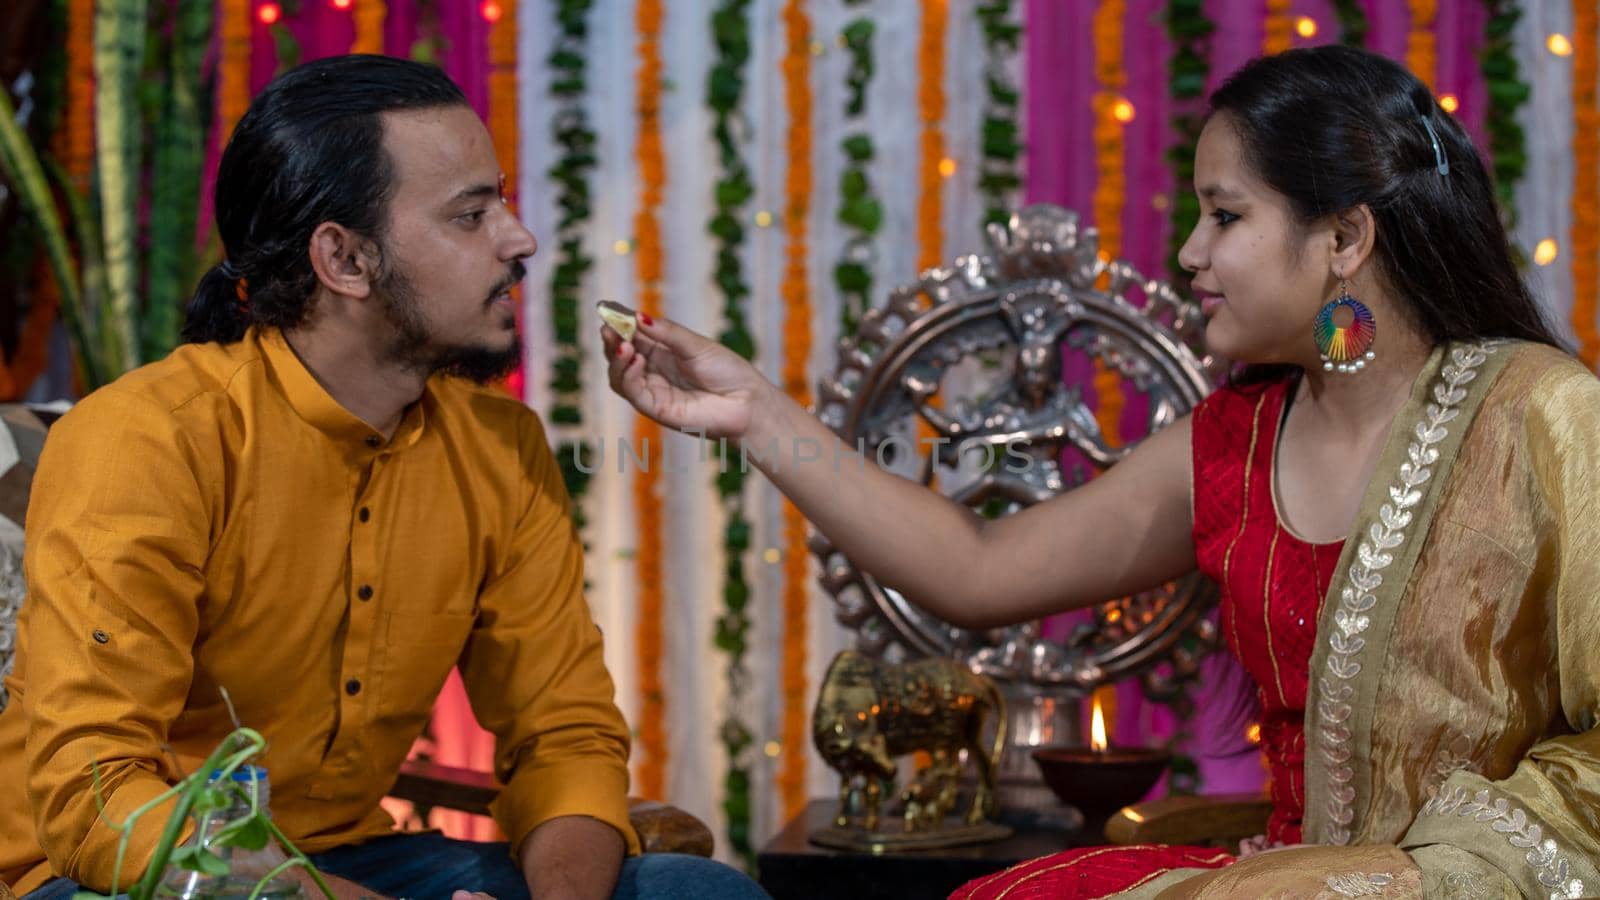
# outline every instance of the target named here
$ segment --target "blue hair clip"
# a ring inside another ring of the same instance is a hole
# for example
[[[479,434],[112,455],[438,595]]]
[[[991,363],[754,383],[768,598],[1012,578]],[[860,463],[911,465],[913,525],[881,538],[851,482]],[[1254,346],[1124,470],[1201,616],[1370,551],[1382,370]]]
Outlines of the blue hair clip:
[[[1437,134],[1429,116],[1423,113],[1420,117],[1429,134],[1433,151],[1436,158],[1436,171],[1442,176],[1447,176],[1449,172],[1449,164],[1443,153],[1441,145]]]

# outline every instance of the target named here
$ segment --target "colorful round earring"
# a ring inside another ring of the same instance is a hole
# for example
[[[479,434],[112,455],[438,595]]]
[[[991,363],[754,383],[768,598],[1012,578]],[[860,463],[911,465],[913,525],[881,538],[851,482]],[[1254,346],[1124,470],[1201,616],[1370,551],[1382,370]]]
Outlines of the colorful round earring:
[[[1369,308],[1349,295],[1345,282],[1341,279],[1339,296],[1322,307],[1316,317],[1314,325],[1314,337],[1322,359],[1324,370],[1351,373],[1362,370],[1368,362],[1375,358],[1375,353],[1370,349],[1376,334],[1375,318]],[[1352,313],[1349,323],[1342,326],[1335,323],[1335,315],[1342,307]]]

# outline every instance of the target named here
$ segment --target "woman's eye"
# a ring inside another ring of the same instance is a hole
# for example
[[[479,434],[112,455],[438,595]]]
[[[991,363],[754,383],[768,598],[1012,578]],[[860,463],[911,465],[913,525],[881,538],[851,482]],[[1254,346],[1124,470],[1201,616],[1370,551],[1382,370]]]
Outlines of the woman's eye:
[[[1217,209],[1212,214],[1213,218],[1218,222],[1219,227],[1225,227],[1233,221],[1237,220],[1239,216],[1233,213],[1223,209]]]

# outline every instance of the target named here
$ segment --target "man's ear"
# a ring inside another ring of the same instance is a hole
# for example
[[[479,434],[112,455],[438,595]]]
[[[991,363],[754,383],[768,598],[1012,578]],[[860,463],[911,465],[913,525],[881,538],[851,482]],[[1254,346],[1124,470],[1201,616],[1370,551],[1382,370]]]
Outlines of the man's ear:
[[[323,222],[314,230],[309,242],[309,257],[314,271],[321,285],[333,294],[354,299],[363,299],[370,295],[378,277],[379,255],[371,240],[337,223]]]
[[[1333,251],[1331,257],[1332,268],[1342,279],[1353,279],[1372,255],[1375,242],[1375,220],[1369,207],[1365,203],[1335,214],[1333,218]]]

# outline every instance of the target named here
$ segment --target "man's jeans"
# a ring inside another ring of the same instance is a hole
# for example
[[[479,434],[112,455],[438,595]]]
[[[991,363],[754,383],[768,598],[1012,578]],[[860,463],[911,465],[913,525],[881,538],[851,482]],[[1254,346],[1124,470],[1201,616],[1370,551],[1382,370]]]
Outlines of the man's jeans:
[[[460,841],[431,833],[395,835],[311,855],[311,860],[323,872],[349,879],[385,896],[427,900],[449,900],[454,890],[482,891],[500,900],[529,900],[526,882],[511,860],[507,844]],[[769,896],[749,878],[729,866],[697,856],[655,853],[625,859],[612,900],[763,900]],[[24,896],[21,900],[69,900],[78,886],[65,878],[56,878]]]

